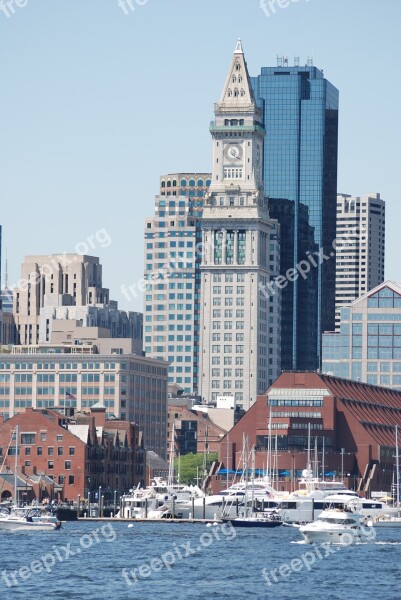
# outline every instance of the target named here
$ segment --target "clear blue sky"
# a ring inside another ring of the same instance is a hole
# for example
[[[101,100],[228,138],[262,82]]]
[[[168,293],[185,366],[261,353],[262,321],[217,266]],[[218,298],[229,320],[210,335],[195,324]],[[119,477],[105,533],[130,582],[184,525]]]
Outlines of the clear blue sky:
[[[213,117],[213,104],[220,96],[237,37],[242,37],[250,74],[257,74],[262,66],[276,65],[276,55],[300,56],[302,65],[310,55],[340,92],[339,170],[338,191],[359,195],[379,191],[387,203],[386,277],[400,282],[401,185],[400,136],[400,42],[401,2],[397,0],[289,0],[267,17],[255,0],[131,0],[135,10],[125,13],[116,0],[25,0],[26,4],[8,17],[0,10],[0,170],[0,221],[8,250],[10,284],[19,280],[19,267],[25,254],[61,253],[88,246],[88,253],[101,256],[104,284],[111,289],[111,297],[121,301],[121,309],[142,310],[142,298],[130,303],[122,298],[119,287],[137,282],[143,274],[143,229],[146,216],[151,216],[160,174],[177,171],[210,171],[211,165],[209,122]],[[88,239],[104,228],[112,241],[107,247],[93,239],[94,249]]]

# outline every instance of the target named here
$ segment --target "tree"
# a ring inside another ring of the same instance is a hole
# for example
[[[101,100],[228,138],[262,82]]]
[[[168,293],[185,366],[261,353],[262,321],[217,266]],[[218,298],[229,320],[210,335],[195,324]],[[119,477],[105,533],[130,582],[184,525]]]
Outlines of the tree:
[[[198,473],[202,481],[205,474],[203,471],[205,454],[201,453],[196,454],[190,453],[174,460],[174,469],[177,476],[180,470],[180,483],[189,484],[194,484],[198,483],[196,479]],[[206,454],[206,468],[208,471],[212,463],[218,459],[218,452]]]

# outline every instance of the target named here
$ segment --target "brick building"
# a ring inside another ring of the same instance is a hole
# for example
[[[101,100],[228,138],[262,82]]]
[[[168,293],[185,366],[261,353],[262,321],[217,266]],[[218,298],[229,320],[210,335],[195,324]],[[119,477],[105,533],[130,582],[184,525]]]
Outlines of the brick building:
[[[189,409],[185,406],[177,405],[169,405],[168,410],[168,446],[167,451],[170,455],[172,430],[174,425],[176,454],[184,455],[190,453],[218,452],[220,442],[227,431],[212,421],[206,413],[199,412]]]
[[[248,438],[249,447],[256,446],[256,469],[266,470],[270,414],[271,410],[272,443],[274,450],[277,442],[277,467],[280,488],[291,489],[307,464],[308,426],[310,422],[312,467],[317,453],[317,472],[322,476],[323,447],[324,443],[324,466],[325,476],[343,476],[345,483],[365,494],[375,490],[390,490],[394,471],[395,439],[395,424],[401,425],[401,392],[386,388],[311,372],[284,372],[264,394],[259,396],[256,402],[228,434],[221,442],[219,458],[230,469],[242,468],[241,461],[244,433]]]
[[[42,502],[44,497],[73,500],[79,495],[87,498],[90,491],[93,499],[100,486],[107,501],[111,501],[115,490],[119,494],[144,481],[145,473],[145,453],[142,442],[142,435],[134,423],[118,420],[106,420],[106,407],[98,404],[91,408],[90,413],[78,413],[68,418],[56,410],[29,408],[6,421],[0,413],[0,452],[2,471],[6,476],[0,479],[1,496],[3,499],[13,494],[14,478],[10,474],[14,472],[15,458],[15,433],[12,440],[12,434],[18,424],[18,461],[19,465],[18,474],[21,481],[18,485],[20,495],[25,483],[25,494],[29,501],[35,498]]]

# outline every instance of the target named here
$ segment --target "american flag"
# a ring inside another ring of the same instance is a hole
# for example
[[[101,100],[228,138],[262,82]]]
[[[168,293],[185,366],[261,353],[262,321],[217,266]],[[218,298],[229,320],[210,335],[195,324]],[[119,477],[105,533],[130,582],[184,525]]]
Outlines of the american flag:
[[[73,394],[68,391],[66,391],[66,398],[72,399],[75,400],[77,399]]]

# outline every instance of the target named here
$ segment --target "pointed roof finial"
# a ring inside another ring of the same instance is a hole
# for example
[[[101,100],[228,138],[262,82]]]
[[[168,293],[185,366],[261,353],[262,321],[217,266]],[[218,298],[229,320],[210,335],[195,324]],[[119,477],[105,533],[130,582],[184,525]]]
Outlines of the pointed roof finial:
[[[235,54],[243,54],[243,49],[241,39],[239,38],[237,42],[236,47],[234,53]]]

